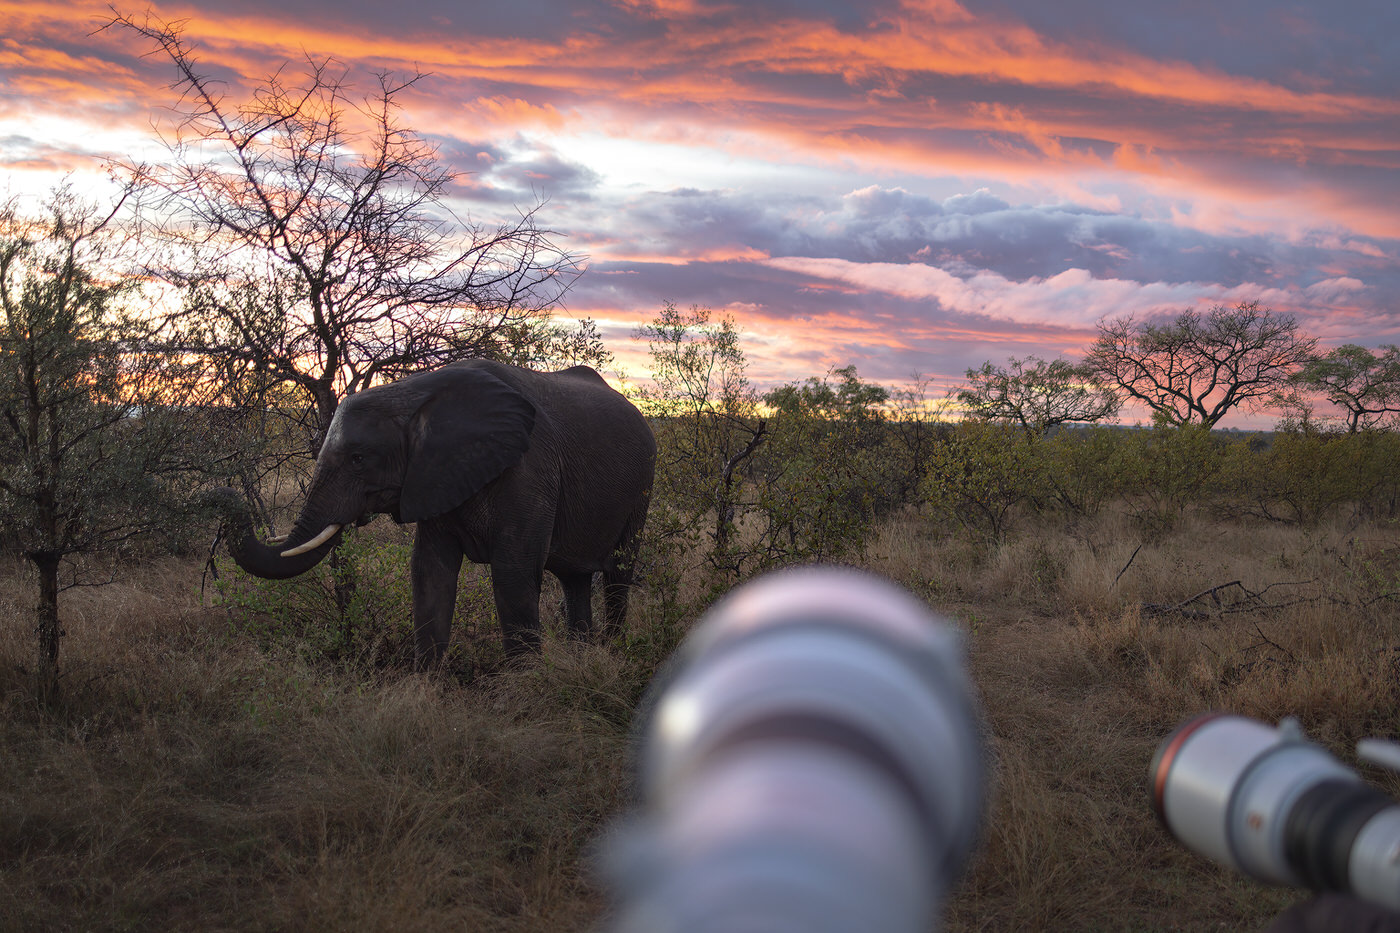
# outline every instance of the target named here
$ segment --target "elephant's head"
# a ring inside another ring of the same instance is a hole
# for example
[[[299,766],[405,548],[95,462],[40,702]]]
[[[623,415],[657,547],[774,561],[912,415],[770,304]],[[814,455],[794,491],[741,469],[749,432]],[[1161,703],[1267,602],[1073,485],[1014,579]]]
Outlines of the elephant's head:
[[[257,540],[242,502],[231,490],[217,494],[228,521],[229,551],[243,569],[260,577],[285,578],[309,570],[333,547],[343,527],[373,513],[388,513],[400,522],[415,522],[450,512],[522,458],[529,445],[536,409],[527,398],[484,369],[460,364],[361,392],[342,401],[327,431],[301,513],[286,538],[267,543]]]

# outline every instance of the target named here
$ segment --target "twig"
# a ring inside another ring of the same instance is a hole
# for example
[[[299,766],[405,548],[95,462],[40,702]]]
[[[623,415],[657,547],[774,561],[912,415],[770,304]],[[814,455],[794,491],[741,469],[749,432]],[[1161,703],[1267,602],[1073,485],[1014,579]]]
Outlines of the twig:
[[[1111,587],[1116,586],[1119,580],[1132,564],[1144,544],[1139,543],[1126,563],[1116,576]]]
[[[1296,657],[1290,650],[1271,639],[1264,634],[1257,620],[1254,620],[1254,627],[1256,632],[1263,641],[1265,643],[1286,655],[1290,663],[1296,663]]]
[[[201,577],[200,596],[203,603],[206,584],[210,576],[217,584],[219,577],[216,561],[216,554],[218,546],[224,535],[225,529],[223,524],[221,523],[211,544],[209,552]]]

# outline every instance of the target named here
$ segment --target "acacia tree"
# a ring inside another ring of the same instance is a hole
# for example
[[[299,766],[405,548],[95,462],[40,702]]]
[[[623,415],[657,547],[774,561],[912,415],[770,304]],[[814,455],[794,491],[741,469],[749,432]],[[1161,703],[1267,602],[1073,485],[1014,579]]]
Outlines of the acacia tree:
[[[1085,361],[1102,382],[1149,406],[1157,422],[1170,425],[1201,424],[1212,428],[1232,409],[1242,404],[1255,408],[1271,399],[1286,385],[1291,374],[1313,356],[1317,339],[1303,336],[1293,316],[1279,314],[1252,301],[1230,308],[1216,305],[1204,314],[1190,310],[1163,324],[1139,323],[1131,316],[1099,322],[1099,335]]]
[[[958,391],[957,399],[970,416],[987,421],[1017,424],[1028,434],[1042,436],[1057,425],[1074,422],[1097,422],[1112,417],[1122,407],[1118,396],[1101,382],[1091,367],[1061,359],[1046,361],[1034,356],[1029,356],[1023,360],[1012,357],[1005,367],[994,366],[989,360],[979,368],[965,371],[970,386]]]
[[[80,202],[68,189],[53,192],[42,217],[26,217],[12,201],[0,211],[0,461],[0,511],[6,547],[19,553],[36,569],[38,660],[42,682],[52,684],[60,645],[59,592],[71,586],[108,581],[77,560],[80,555],[121,549],[153,533],[169,545],[193,486],[204,471],[210,446],[197,430],[208,381],[197,364],[151,349],[160,342],[145,306],[133,302],[138,286],[115,265],[123,240],[111,234],[114,214]]]
[[[1308,359],[1289,379],[1290,386],[1308,393],[1315,393],[1343,410],[1348,434],[1375,426],[1388,414],[1400,412],[1400,346],[1386,345],[1379,354],[1356,344],[1347,344]],[[1291,394],[1282,396],[1282,403],[1293,410],[1310,414],[1305,398]]]
[[[172,157],[168,164],[124,166],[144,187],[148,217],[170,248],[158,273],[186,289],[182,324],[187,348],[216,356],[234,370],[292,387],[304,397],[318,439],[342,397],[384,380],[465,358],[506,355],[522,346],[535,353],[558,332],[529,330],[548,316],[580,269],[537,222],[537,206],[492,229],[457,219],[446,203],[458,175],[441,163],[433,147],[400,121],[401,98],[424,76],[378,74],[373,92],[359,96],[346,69],[332,60],[308,59],[297,73],[280,70],[265,79],[242,104],[233,104],[200,63],[176,24],[118,13],[106,24],[137,32],[175,65],[178,123],[165,141]]]

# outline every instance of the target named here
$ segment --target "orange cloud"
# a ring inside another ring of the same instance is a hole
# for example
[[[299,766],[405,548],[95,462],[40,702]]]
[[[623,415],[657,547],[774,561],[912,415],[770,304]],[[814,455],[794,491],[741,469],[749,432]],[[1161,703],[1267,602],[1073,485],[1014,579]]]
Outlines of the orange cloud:
[[[495,96],[477,98],[463,104],[462,109],[468,117],[472,119],[479,132],[488,129],[504,130],[508,128],[512,131],[527,128],[557,131],[564,129],[570,120],[551,104],[538,105],[522,99]]]
[[[1038,171],[1055,162],[1100,169],[1104,157],[1068,145],[1066,139],[1101,139],[1116,147],[1111,166],[1130,173],[1175,171],[1183,147],[1272,153],[1288,159],[1310,159],[1345,150],[1345,158],[1382,163],[1396,151],[1396,100],[1287,88],[1255,78],[1099,46],[1074,47],[1047,39],[1025,25],[974,14],[955,1],[910,2],[870,29],[851,32],[795,12],[758,30],[736,8],[695,2],[633,3],[628,8],[664,29],[630,36],[580,31],[556,41],[484,37],[450,30],[377,32],[332,18],[304,21],[230,14],[214,8],[168,7],[170,16],[190,16],[185,35],[208,56],[250,77],[268,73],[280,61],[305,54],[404,70],[420,67],[450,81],[509,83],[530,92],[469,98],[466,115],[484,130],[526,126],[552,132],[597,125],[599,118],[630,126],[633,132],[666,132],[679,107],[709,127],[722,126],[777,138],[817,159],[829,153],[938,172],[986,162],[989,145],[1002,168],[1025,164]],[[27,46],[11,52],[12,71],[43,72],[25,90],[70,97],[98,90],[74,74],[88,75],[127,90],[159,95],[163,88],[100,60],[80,61]],[[1298,124],[1288,131],[1221,135],[1216,127],[1162,126],[1129,112],[1133,102],[1268,113]],[[16,24],[11,35],[73,29],[73,22],[95,24],[111,15],[100,2],[69,4],[0,2],[0,13]],[[1000,98],[1016,86],[1081,91],[1090,96],[1073,109],[1029,108]],[[984,81],[985,99],[941,102],[925,91],[930,78]],[[803,81],[768,81],[771,76],[838,76],[849,93],[813,92]],[[1384,122],[1390,130],[1344,128],[1325,137],[1318,127],[1344,121]],[[136,38],[119,32],[96,37],[103,45],[145,51]],[[996,134],[954,144],[936,131]],[[566,96],[576,104],[562,109],[550,96]],[[1134,157],[1154,152],[1156,165]]]

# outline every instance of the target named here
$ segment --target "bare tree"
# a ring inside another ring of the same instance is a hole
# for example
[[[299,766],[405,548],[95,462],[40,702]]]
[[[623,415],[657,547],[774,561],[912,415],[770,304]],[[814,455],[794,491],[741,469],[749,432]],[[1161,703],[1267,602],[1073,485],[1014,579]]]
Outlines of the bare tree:
[[[1400,412],[1400,346],[1386,345],[1379,354],[1359,345],[1347,344],[1309,359],[1290,377],[1289,385],[1303,392],[1318,395],[1345,411],[1345,422],[1348,433],[1375,426],[1389,414]],[[1280,401],[1291,409],[1310,415],[1306,399],[1293,394],[1284,394]]]
[[[45,686],[54,681],[61,635],[58,596],[67,587],[111,579],[76,560],[81,555],[122,550],[144,537],[155,536],[166,546],[178,541],[179,518],[206,466],[210,446],[197,430],[208,381],[198,363],[152,349],[159,344],[147,303],[134,301],[139,284],[121,271],[120,250],[129,243],[112,233],[116,210],[100,211],[61,188],[49,198],[44,216],[26,217],[13,202],[0,209],[0,522],[5,548],[19,553],[36,569],[39,673]]]
[[[1043,435],[1056,425],[1074,422],[1097,422],[1112,417],[1122,407],[1119,398],[1102,383],[1090,367],[1060,359],[1049,361],[1030,356],[1023,360],[1012,357],[1005,367],[996,367],[989,361],[979,368],[965,371],[970,386],[957,392],[957,399],[971,416],[990,421],[1017,424],[1029,435]]]
[[[1258,302],[1244,302],[1232,308],[1217,305],[1204,314],[1190,310],[1163,324],[1139,323],[1131,316],[1100,322],[1098,336],[1085,361],[1105,384],[1147,405],[1159,422],[1174,425],[1196,423],[1211,427],[1238,405],[1257,407],[1267,402],[1285,385],[1293,372],[1313,356],[1317,340],[1302,335],[1294,318],[1260,307]]]
[[[332,60],[307,60],[297,73],[281,70],[264,79],[245,103],[233,105],[181,36],[181,24],[116,13],[106,26],[126,28],[150,41],[176,67],[177,127],[165,140],[173,159],[167,165],[125,165],[145,187],[147,206],[170,250],[158,273],[185,288],[183,324],[189,346],[304,394],[317,431],[324,432],[341,398],[380,381],[473,356],[497,356],[523,341],[521,329],[545,320],[580,270],[577,263],[537,222],[537,206],[490,230],[453,216],[445,201],[458,176],[441,163],[434,148],[400,121],[400,100],[423,76],[378,74],[372,94],[357,96],[346,68]]]

